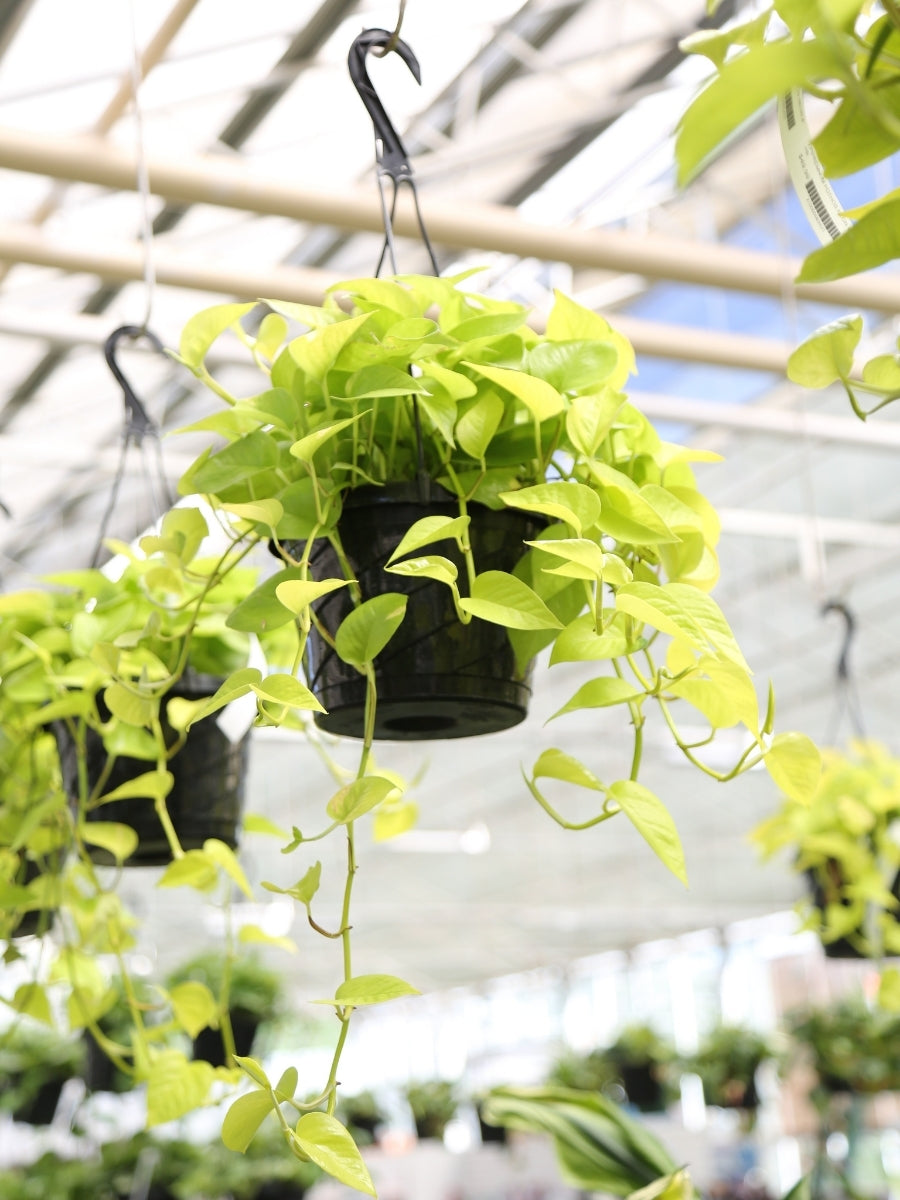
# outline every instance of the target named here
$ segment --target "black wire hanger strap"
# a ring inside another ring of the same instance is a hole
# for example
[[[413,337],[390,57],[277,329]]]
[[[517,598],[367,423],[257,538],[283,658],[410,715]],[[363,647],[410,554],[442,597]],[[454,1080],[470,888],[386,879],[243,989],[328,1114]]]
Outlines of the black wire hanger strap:
[[[349,75],[373,122],[376,146],[376,170],[385,234],[385,239],[374,275],[378,277],[387,254],[393,274],[397,273],[393,226],[399,188],[405,182],[412,193],[419,230],[435,276],[440,274],[435,254],[422,217],[415,180],[407,152],[377,93],[370,80],[366,65],[367,53],[380,48],[384,56],[392,50],[406,63],[417,83],[421,83],[421,72],[417,58],[407,43],[393,33],[383,29],[373,28],[362,32],[352,43],[348,58]],[[390,207],[386,199],[384,178],[390,178],[393,186]]]
[[[120,489],[124,476],[128,451],[131,444],[143,452],[147,439],[155,450],[155,477],[144,458],[143,462],[145,477],[156,517],[160,517],[173,503],[163,466],[158,427],[151,417],[118,364],[116,353],[119,342],[124,338],[136,341],[143,338],[159,353],[164,353],[164,346],[158,337],[145,327],[133,325],[124,325],[111,332],[104,345],[104,356],[110,370],[122,390],[124,402],[124,418],[122,444],[115,477],[108,502],[100,523],[97,542],[91,562],[92,568],[98,565],[109,523],[115,510]]]

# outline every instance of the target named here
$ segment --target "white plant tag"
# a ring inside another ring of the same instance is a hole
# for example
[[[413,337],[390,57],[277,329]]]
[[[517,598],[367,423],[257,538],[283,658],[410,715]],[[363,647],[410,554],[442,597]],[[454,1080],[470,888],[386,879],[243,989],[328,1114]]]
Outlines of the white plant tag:
[[[811,226],[821,242],[827,244],[851,227],[852,221],[843,215],[841,204],[825,175],[821,164],[812,146],[801,89],[794,89],[778,98],[778,117],[781,139],[786,162],[793,185]]]

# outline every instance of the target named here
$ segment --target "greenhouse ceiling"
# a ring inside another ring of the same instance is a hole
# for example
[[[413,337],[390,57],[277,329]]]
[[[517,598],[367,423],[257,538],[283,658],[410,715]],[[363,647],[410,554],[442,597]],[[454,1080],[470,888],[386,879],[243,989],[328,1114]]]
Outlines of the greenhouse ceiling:
[[[370,73],[410,154],[442,273],[480,267],[479,287],[532,305],[539,321],[560,287],[607,317],[636,344],[639,368],[631,392],[667,435],[717,450],[726,463],[702,467],[702,485],[721,510],[723,582],[717,593],[761,682],[774,679],[781,721],[820,739],[844,734],[833,680],[842,629],[820,613],[832,596],[850,605],[858,623],[852,658],[868,733],[892,742],[900,673],[900,497],[895,485],[900,434],[892,409],[862,425],[839,394],[804,392],[783,376],[787,355],[800,336],[851,307],[872,312],[880,337],[896,336],[900,277],[889,272],[804,291],[791,284],[797,262],[816,242],[788,185],[782,148],[771,113],[747,127],[688,190],[674,184],[672,130],[705,70],[677,48],[687,34],[746,14],[754,5],[726,0],[710,18],[704,0],[462,0],[451,6],[408,0],[401,33],[422,64],[420,87],[395,55],[370,62]],[[0,34],[0,580],[5,590],[90,561],[120,458],[123,399],[103,360],[102,345],[116,326],[146,324],[171,348],[190,313],[226,297],[316,300],[332,282],[372,273],[381,243],[371,124],[347,75],[347,49],[363,27],[394,28],[397,4],[350,0],[258,0],[252,7],[215,0],[1,0]],[[397,766],[412,773],[431,760],[420,791],[422,837],[401,848],[373,847],[358,918],[364,949],[386,969],[436,988],[746,918],[789,907],[796,886],[773,866],[761,871],[742,837],[775,799],[758,773],[728,789],[702,788],[649,743],[652,770],[682,828],[693,886],[684,894],[625,829],[575,838],[548,826],[525,792],[494,783],[491,766],[526,758],[573,684],[542,678],[535,714],[518,731],[467,744],[464,771],[454,747],[397,748]],[[122,364],[164,434],[205,415],[213,401],[179,365],[138,343]],[[299,742],[262,735],[255,740],[252,806],[291,824],[302,801],[286,785],[306,751]],[[111,533],[129,540],[152,519],[154,456],[147,441],[130,451]],[[171,490],[194,450],[188,439],[162,438],[162,458]],[[404,272],[428,269],[419,239],[400,235],[397,256]],[[177,902],[146,891],[139,903],[162,927],[177,916]],[[271,879],[278,858],[247,842],[253,877]],[[847,181],[846,204],[864,201],[873,184],[865,175]],[[880,165],[879,189],[898,186],[896,162]],[[599,735],[594,722],[581,731],[584,754]],[[401,205],[397,231],[412,233],[412,214]]]

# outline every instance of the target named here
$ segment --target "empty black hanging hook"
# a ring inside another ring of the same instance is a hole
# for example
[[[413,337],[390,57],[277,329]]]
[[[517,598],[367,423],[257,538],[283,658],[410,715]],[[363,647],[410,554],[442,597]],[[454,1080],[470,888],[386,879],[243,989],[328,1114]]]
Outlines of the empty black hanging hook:
[[[844,635],[836,668],[836,674],[839,681],[845,681],[850,678],[849,659],[849,654],[856,628],[855,617],[849,608],[843,601],[832,599],[825,603],[821,610],[821,615],[825,616],[832,612],[837,612],[842,616],[845,626]]]
[[[162,462],[157,425],[150,416],[119,365],[116,356],[119,343],[126,338],[132,341],[146,339],[160,354],[165,352],[163,344],[158,337],[145,327],[134,325],[125,325],[113,330],[104,343],[104,357],[109,368],[122,390],[125,408],[125,418],[122,443],[117,469],[108,501],[100,522],[98,535],[91,561],[92,567],[98,565],[106,532],[116,506],[125,471],[128,449],[132,443],[141,450],[147,436],[155,450],[158,491],[154,491],[152,476],[147,461],[143,460],[152,499],[159,517],[172,502]]]
[[[163,343],[150,330],[139,326],[126,325],[118,328],[109,335],[104,344],[104,354],[108,367],[122,389],[125,404],[126,418],[125,433],[126,441],[133,440],[139,446],[145,435],[150,434],[155,436],[157,432],[156,426],[119,366],[116,357],[116,351],[119,343],[124,337],[134,341],[144,337],[159,353],[164,353]]]
[[[837,704],[834,716],[833,727],[828,736],[828,741],[834,741],[842,716],[845,710],[855,735],[861,738],[865,736],[862,718],[861,708],[850,666],[850,652],[856,630],[856,619],[849,606],[843,600],[831,599],[824,604],[820,615],[825,616],[833,612],[839,613],[844,622],[844,635],[836,666],[836,678]]]
[[[386,239],[375,272],[377,277],[387,253],[394,274],[397,270],[393,233],[393,222],[399,186],[405,182],[412,192],[419,229],[435,275],[440,274],[436,259],[421,213],[413,172],[406,149],[368,75],[366,57],[370,51],[380,48],[387,54],[391,49],[405,62],[417,83],[421,84],[421,72],[417,58],[407,43],[396,35],[379,27],[362,31],[352,43],[348,57],[348,68],[351,79],[372,120],[376,144],[376,169]],[[386,202],[383,183],[384,177],[391,178],[393,192],[390,209]]]

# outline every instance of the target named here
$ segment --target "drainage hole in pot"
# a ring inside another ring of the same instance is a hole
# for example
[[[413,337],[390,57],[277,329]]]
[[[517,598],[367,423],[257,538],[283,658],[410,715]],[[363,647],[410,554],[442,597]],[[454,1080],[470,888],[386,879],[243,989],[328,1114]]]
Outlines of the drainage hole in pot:
[[[384,728],[400,732],[435,732],[453,728],[457,724],[456,719],[450,716],[434,715],[419,715],[411,714],[386,719],[383,723]]]

